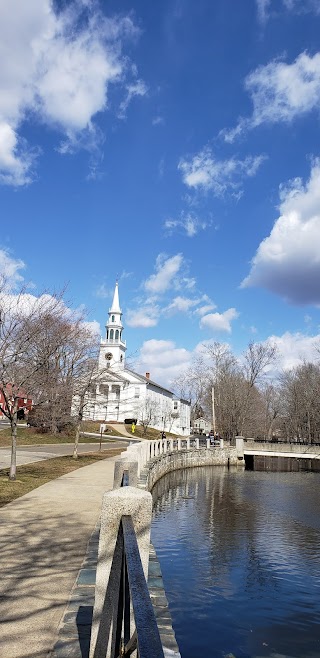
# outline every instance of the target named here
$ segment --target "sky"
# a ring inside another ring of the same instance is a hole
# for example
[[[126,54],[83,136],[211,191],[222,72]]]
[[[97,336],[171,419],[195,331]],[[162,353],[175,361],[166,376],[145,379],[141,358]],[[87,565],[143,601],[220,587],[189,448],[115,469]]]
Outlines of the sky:
[[[315,346],[320,340],[320,0],[163,0],[154,3],[149,0],[1,0],[0,9],[0,271],[7,275],[13,293],[23,285],[31,296],[66,289],[66,299],[73,308],[86,307],[89,320],[103,332],[117,279],[129,359],[140,373],[150,372],[151,378],[168,386],[212,340],[226,343],[239,355],[251,341],[273,340],[279,348],[279,368],[296,366],[301,359],[316,360]]]

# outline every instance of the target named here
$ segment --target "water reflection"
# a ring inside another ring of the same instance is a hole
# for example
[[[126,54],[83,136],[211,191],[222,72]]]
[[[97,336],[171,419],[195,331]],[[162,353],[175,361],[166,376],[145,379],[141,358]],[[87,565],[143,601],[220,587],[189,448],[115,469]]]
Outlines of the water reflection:
[[[278,657],[313,658],[320,656],[320,584],[319,533],[320,473],[286,473],[240,472],[214,467],[190,469],[169,474],[160,480],[153,490],[154,510],[152,537],[160,561],[177,639],[183,658],[224,657],[229,655],[238,658]]]

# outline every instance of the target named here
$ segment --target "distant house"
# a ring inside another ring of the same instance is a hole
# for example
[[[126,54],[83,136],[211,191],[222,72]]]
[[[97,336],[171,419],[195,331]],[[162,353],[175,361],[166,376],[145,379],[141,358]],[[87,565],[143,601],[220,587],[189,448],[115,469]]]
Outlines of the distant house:
[[[203,433],[207,434],[211,429],[211,422],[202,417],[195,419],[193,425],[193,430],[197,432],[198,433]]]
[[[119,302],[118,283],[116,283],[112,305],[108,313],[105,338],[101,341],[97,375],[89,390],[84,411],[84,418],[108,422],[123,422],[131,419],[148,425],[161,431],[171,432],[184,436],[190,435],[190,403],[176,396],[173,392],[152,380],[148,371],[145,375],[139,374],[126,367],[125,361],[126,343],[123,339],[122,313]],[[74,399],[74,409],[77,404]]]
[[[18,391],[18,415],[22,418],[29,413],[30,410],[32,409],[33,401],[22,389]],[[3,412],[7,410],[7,404],[3,393],[0,389],[0,419],[7,418]],[[12,387],[9,383],[6,388],[6,395],[7,399],[10,403],[13,397]]]

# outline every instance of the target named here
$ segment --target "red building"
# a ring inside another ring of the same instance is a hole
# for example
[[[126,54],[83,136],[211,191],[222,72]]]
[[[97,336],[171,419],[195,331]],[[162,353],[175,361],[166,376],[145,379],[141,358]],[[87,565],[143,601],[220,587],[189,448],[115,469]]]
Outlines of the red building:
[[[33,403],[32,398],[28,397],[26,393],[22,389],[18,391],[18,409],[22,415],[22,409],[26,414],[32,409]],[[2,410],[7,410],[7,405],[2,391],[0,389],[0,419],[5,419],[6,417]],[[6,391],[6,395],[9,405],[12,398],[12,386],[7,384]]]

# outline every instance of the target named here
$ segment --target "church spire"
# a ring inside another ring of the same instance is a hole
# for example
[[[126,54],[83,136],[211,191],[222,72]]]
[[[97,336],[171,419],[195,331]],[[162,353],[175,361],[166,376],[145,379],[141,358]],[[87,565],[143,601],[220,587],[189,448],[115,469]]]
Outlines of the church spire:
[[[119,299],[118,285],[118,281],[116,281],[112,305],[109,311],[109,313],[122,313],[120,308]]]

